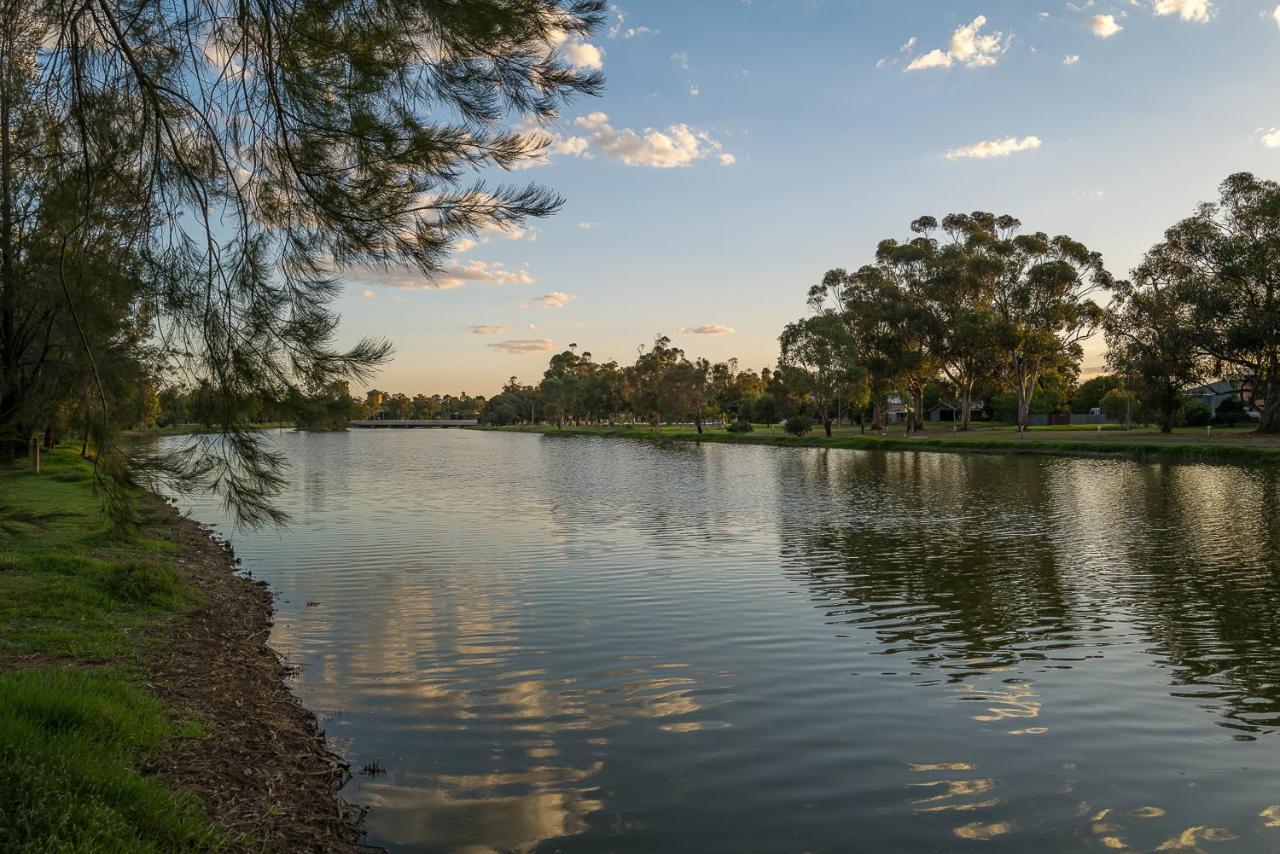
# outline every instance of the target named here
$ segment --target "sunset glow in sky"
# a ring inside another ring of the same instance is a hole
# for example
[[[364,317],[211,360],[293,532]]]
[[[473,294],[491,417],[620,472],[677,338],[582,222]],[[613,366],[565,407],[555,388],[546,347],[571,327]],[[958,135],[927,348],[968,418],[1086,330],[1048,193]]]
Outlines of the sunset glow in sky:
[[[553,129],[546,161],[490,180],[544,183],[568,198],[562,213],[518,232],[485,234],[459,245],[448,271],[432,283],[415,274],[351,276],[341,304],[344,338],[377,335],[393,340],[398,355],[373,384],[403,392],[493,394],[511,374],[536,383],[551,353],[574,342],[600,360],[628,361],[660,332],[690,353],[758,368],[775,363],[780,327],[806,311],[805,292],[830,267],[868,264],[880,238],[908,236],[908,223],[919,215],[978,210],[1014,214],[1028,230],[1070,234],[1103,253],[1110,271],[1122,277],[1169,225],[1215,195],[1217,184],[1235,170],[1280,178],[1280,6],[1273,0],[1081,0],[1077,3],[794,0],[635,1],[614,6],[609,24],[588,42],[568,41],[560,47],[575,64],[603,68],[608,80],[604,97],[571,103]],[[1085,371],[1101,365],[1101,340],[1090,343]]]

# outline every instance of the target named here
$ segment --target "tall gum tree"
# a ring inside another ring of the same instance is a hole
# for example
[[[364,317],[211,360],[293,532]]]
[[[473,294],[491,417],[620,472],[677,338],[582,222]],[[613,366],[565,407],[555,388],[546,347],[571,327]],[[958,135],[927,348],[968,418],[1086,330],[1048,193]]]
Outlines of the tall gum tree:
[[[1280,183],[1260,179],[1246,172],[1229,176],[1221,186],[1218,202],[1201,205],[1197,213],[1169,229],[1159,250],[1180,281],[1180,296],[1190,308],[1189,317],[1195,351],[1211,362],[1217,372],[1251,384],[1254,404],[1260,408],[1259,432],[1280,434]]]

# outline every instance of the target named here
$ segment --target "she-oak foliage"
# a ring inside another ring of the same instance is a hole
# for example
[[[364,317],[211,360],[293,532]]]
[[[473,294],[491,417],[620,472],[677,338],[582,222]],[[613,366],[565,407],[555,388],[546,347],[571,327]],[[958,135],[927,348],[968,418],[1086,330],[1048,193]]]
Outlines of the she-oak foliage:
[[[0,284],[0,427],[11,455],[58,401],[49,390],[57,380],[89,398],[105,484],[148,474],[187,488],[202,485],[218,488],[243,522],[281,519],[270,500],[281,485],[281,463],[246,425],[249,400],[287,402],[366,374],[390,355],[389,344],[367,339],[344,351],[334,345],[339,274],[352,268],[404,268],[429,278],[440,273],[454,240],[486,228],[507,228],[557,210],[561,198],[537,186],[491,186],[471,176],[482,169],[509,169],[538,154],[546,138],[535,130],[574,95],[598,93],[603,78],[570,65],[556,49],[564,40],[588,36],[603,20],[602,0],[26,0],[0,0],[4,12],[3,137],[5,144],[4,269]],[[161,373],[188,386],[206,384],[216,392],[218,436],[198,439],[163,459],[131,459],[111,438],[113,391],[104,374],[105,353],[120,342],[123,316],[143,323],[142,345]],[[34,245],[14,148],[41,152],[36,169],[58,186],[58,215],[43,220],[45,242]],[[115,264],[129,282],[100,330],[78,312],[92,302],[97,272]]]

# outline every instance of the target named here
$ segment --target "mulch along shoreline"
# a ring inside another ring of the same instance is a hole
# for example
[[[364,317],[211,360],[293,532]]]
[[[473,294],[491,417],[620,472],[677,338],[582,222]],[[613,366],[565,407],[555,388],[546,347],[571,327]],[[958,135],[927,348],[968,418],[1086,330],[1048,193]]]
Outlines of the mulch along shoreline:
[[[181,546],[173,564],[204,596],[199,610],[174,617],[163,627],[164,638],[143,660],[149,688],[172,706],[193,712],[205,725],[208,737],[184,740],[142,769],[202,798],[211,818],[235,834],[251,834],[256,851],[262,844],[280,851],[354,852],[376,850],[361,845],[363,811],[344,801],[337,792],[351,776],[346,763],[329,748],[319,722],[286,687],[291,670],[267,643],[274,613],[273,597],[264,584],[237,574],[232,550],[208,530],[167,505],[162,508],[170,519],[162,534]]]

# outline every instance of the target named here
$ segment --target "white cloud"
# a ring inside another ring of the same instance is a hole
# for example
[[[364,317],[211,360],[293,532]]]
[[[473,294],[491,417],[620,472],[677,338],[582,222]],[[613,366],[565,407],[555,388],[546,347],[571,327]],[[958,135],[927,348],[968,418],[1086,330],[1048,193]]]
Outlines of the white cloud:
[[[719,335],[728,334],[734,334],[735,330],[729,327],[717,324],[705,324],[703,325],[691,328],[681,327],[677,329],[677,334]]]
[[[736,163],[736,159],[734,155],[729,153],[722,153],[717,157],[722,166],[731,166]]]
[[[553,291],[528,300],[520,304],[520,308],[527,308],[533,305],[549,308],[563,308],[566,303],[576,298],[572,295],[562,291]]]
[[[470,333],[480,335],[499,335],[504,333],[511,329],[511,326],[505,325],[476,324],[468,327]]]
[[[599,223],[588,221],[582,221],[577,223],[577,228],[585,230],[590,230],[594,228]]]
[[[970,23],[957,28],[952,34],[946,50],[935,49],[916,57],[906,68],[907,72],[949,67],[957,63],[972,69],[996,64],[1000,55],[1007,51],[1012,39],[999,32],[984,36],[981,31],[987,22],[986,16],[979,15]]]
[[[1209,22],[1216,11],[1211,0],[1154,0],[1153,9],[1157,16],[1177,14],[1185,21],[1204,23]]]
[[[1037,149],[1042,146],[1042,141],[1036,136],[1027,136],[1021,139],[1012,136],[1002,139],[983,141],[947,151],[945,155],[947,160],[968,158],[981,159],[997,157],[1006,157],[1013,153]]]
[[[365,284],[378,285],[404,290],[449,289],[460,287],[471,282],[491,284],[530,284],[535,281],[526,270],[507,271],[502,263],[474,260],[466,264],[461,264],[455,261],[445,265],[435,277],[426,277],[419,270],[403,267],[393,267],[386,269],[367,267],[354,268],[342,272],[346,277]]]
[[[555,342],[550,339],[543,338],[539,339],[516,339],[490,343],[488,347],[514,354],[527,354],[550,351],[556,347]]]
[[[1101,38],[1108,38],[1123,30],[1122,26],[1116,22],[1114,15],[1106,14],[1108,15],[1096,15],[1091,18],[1090,25],[1093,34]]]
[[[689,87],[689,91],[691,96],[696,97],[700,95],[700,90],[697,84],[691,81],[690,80]]]
[[[677,52],[670,57],[670,61],[677,63],[681,68],[682,70],[689,71],[689,60],[687,52]]]
[[[584,41],[571,41],[563,49],[563,53],[570,63],[582,67],[598,70],[603,68],[604,51],[596,46]]]
[[[614,15],[614,20],[606,32],[609,39],[616,39],[620,37],[629,39],[648,34],[656,34],[658,31],[652,29],[647,26],[625,27],[626,14],[616,5],[612,5],[610,9]]]
[[[917,43],[918,40],[916,36],[912,36],[899,48],[899,52],[906,54],[911,53]]]
[[[723,146],[708,133],[683,123],[673,124],[662,130],[647,128],[640,132],[628,128],[616,129],[608,123],[608,115],[600,111],[574,119],[574,127],[586,135],[559,137],[553,134],[552,152],[589,157],[597,153],[605,157],[618,160],[628,165],[661,168],[683,167],[708,156],[721,154]]]
[[[1280,128],[1272,128],[1266,130],[1260,131],[1260,139],[1264,146],[1270,148],[1280,148]]]
[[[361,297],[367,300],[375,298],[375,291],[366,289],[362,291]]]
[[[1269,16],[1280,26],[1280,5],[1277,6]]]
[[[1077,64],[1080,60],[1080,55],[1076,54],[1068,54],[1062,61],[1064,65],[1071,66]]]

